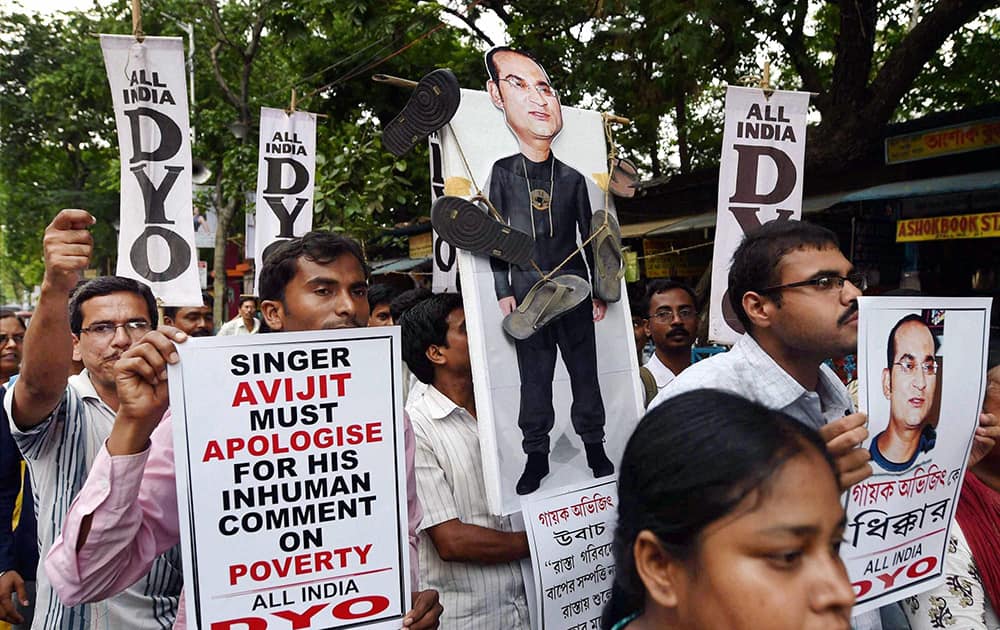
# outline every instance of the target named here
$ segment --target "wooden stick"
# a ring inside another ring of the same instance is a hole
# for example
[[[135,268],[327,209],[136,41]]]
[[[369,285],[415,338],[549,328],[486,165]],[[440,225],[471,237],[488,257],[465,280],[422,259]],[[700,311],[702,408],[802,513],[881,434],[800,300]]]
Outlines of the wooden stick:
[[[132,33],[138,42],[143,42],[145,34],[142,29],[142,23],[141,0],[131,0],[132,22],[133,29]]]
[[[383,83],[399,87],[414,88],[419,84],[415,81],[410,80],[383,74],[376,74],[371,77],[376,82]]]

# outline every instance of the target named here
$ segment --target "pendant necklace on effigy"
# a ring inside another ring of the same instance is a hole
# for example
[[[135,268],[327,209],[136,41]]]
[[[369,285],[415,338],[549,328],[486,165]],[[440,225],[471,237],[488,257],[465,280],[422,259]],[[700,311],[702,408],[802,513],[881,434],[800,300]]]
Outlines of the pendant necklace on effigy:
[[[549,192],[541,188],[532,189],[530,179],[527,170],[525,157],[522,154],[522,165],[524,172],[529,199],[533,211],[546,212],[551,209],[552,201],[554,194],[554,168],[555,158],[550,153],[551,161],[550,181]],[[554,229],[552,216],[550,212],[549,216],[550,232],[549,237],[554,236]],[[534,238],[535,236],[534,221],[532,216],[532,232]]]

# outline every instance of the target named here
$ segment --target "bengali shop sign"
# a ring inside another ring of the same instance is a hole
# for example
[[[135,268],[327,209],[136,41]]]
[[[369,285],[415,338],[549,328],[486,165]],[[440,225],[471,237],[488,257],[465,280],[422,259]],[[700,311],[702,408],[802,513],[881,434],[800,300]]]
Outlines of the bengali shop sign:
[[[872,477],[852,487],[845,495],[847,521],[841,552],[857,597],[855,613],[864,612],[940,586],[944,579],[944,557],[985,390],[986,343],[989,331],[990,299],[977,298],[926,298],[862,297],[859,301],[859,404],[868,415],[870,437],[863,445],[871,454]]]
[[[408,606],[410,587],[398,328],[379,331],[347,330],[196,339],[179,346],[181,364],[171,367],[170,383],[189,628],[209,630],[276,630],[365,627],[398,629]]]
[[[530,545],[537,606],[542,629],[586,630],[599,627],[601,613],[610,596],[615,571],[612,544],[617,508],[617,490],[615,480],[604,483],[565,490],[541,499],[521,501]]]
[[[1000,237],[1000,212],[985,213],[937,217],[906,219],[897,221],[896,242],[905,242],[978,238],[989,238]]]
[[[885,158],[887,164],[892,164],[912,161],[1000,146],[1000,117],[965,124],[945,127],[910,134],[887,138],[885,142]]]

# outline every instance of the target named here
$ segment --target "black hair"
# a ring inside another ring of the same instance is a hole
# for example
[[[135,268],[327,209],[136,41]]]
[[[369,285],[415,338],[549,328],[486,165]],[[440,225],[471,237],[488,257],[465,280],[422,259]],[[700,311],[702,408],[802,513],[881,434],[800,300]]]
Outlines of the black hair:
[[[743,297],[747,292],[760,290],[780,283],[779,269],[782,258],[790,252],[808,248],[820,250],[831,247],[840,248],[836,234],[824,227],[807,222],[792,220],[773,220],[746,234],[743,240],[734,253],[728,276],[728,287],[730,303],[745,330],[750,331],[752,324],[742,305]],[[780,307],[781,301],[780,291],[771,295],[771,299]]]
[[[601,626],[606,630],[630,614],[642,612],[645,602],[645,588],[634,564],[633,547],[639,532],[650,530],[667,553],[683,562],[695,562],[702,532],[710,524],[731,513],[745,498],[756,492],[767,492],[769,480],[792,458],[807,451],[821,455],[830,467],[831,481],[836,483],[835,468],[818,433],[781,411],[773,410],[730,393],[714,390],[696,390],[679,395],[648,411],[628,441],[618,472],[618,519],[613,544],[616,566],[611,600],[604,609]]]
[[[369,305],[371,313],[378,305],[385,304],[391,304],[392,300],[400,293],[397,289],[391,285],[383,283],[376,283],[369,286],[368,299]]]
[[[262,263],[258,284],[258,292],[260,300],[272,300],[283,301],[285,288],[298,271],[298,259],[302,258],[321,264],[326,264],[345,254],[350,254],[358,260],[366,279],[369,275],[369,269],[359,244],[354,240],[341,235],[325,231],[311,231],[303,236],[281,242],[268,252]]]
[[[423,383],[432,384],[434,377],[434,366],[426,356],[428,346],[435,345],[447,347],[448,324],[446,319],[451,312],[463,306],[462,295],[455,293],[442,293],[433,295],[415,305],[406,312],[398,323],[401,327],[402,345],[402,357],[414,375]]]
[[[547,73],[544,67],[534,55],[526,51],[506,46],[498,46],[489,50],[485,56],[485,62],[490,80],[497,84],[500,80],[499,73],[493,58],[497,53],[504,52],[509,52],[520,55],[529,59],[537,65],[547,77]]]
[[[926,327],[932,338],[934,347],[934,354],[936,355],[940,347],[940,343],[937,337],[930,329],[930,327],[924,319],[922,315],[916,314],[908,314],[898,321],[889,332],[887,344],[887,368],[891,370],[894,363],[895,349],[896,341],[895,336],[899,328],[903,325],[909,322],[917,322]]]
[[[176,318],[177,311],[181,308],[189,308],[191,307],[168,306],[164,306],[162,310],[164,317],[169,317],[172,319]],[[214,296],[210,293],[203,290],[202,295],[203,307],[213,308],[214,304]]]
[[[146,304],[151,327],[154,329],[159,325],[158,312],[155,299],[151,290],[148,286],[134,279],[118,276],[102,276],[77,285],[69,301],[70,326],[73,334],[79,335],[83,324],[82,305],[89,299],[119,292],[125,292],[137,294],[143,298]]]
[[[398,323],[403,315],[411,308],[420,302],[432,296],[432,292],[428,289],[424,288],[415,288],[404,291],[391,300],[390,305],[390,313],[394,322]]]
[[[24,319],[18,315],[16,311],[8,309],[0,309],[0,320],[8,318],[12,318],[17,320],[22,328],[26,329],[27,325]]]
[[[670,290],[679,289],[688,293],[696,310],[699,308],[699,301],[693,289],[688,285],[684,283],[670,279],[661,279],[652,280],[647,286],[646,290],[642,298],[640,306],[640,316],[647,319],[651,316],[649,311],[651,302],[653,296]]]

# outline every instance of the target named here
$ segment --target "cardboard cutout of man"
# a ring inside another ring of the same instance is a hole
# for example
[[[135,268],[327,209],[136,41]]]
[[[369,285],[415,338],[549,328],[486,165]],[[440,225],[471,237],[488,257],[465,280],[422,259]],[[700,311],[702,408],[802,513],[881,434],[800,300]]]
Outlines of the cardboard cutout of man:
[[[527,53],[500,46],[487,52],[488,92],[495,106],[504,112],[507,125],[518,141],[519,153],[496,161],[490,175],[489,198],[507,224],[534,237],[532,258],[541,270],[550,271],[569,258],[557,275],[574,274],[590,282],[595,266],[590,248],[577,252],[578,244],[589,237],[593,215],[584,176],[552,155],[551,144],[564,126],[558,95],[541,65]],[[585,447],[588,464],[597,478],[615,471],[603,448],[605,413],[598,380],[594,322],[602,320],[608,307],[604,301],[595,298],[580,305],[540,329],[527,339],[514,341],[520,376],[520,400],[519,421],[527,463],[515,490],[521,496],[535,491],[548,473],[549,433],[554,425],[555,415],[552,403],[552,385],[558,348],[569,373],[572,393],[571,420]],[[522,267],[491,258],[498,305],[504,317],[513,311],[542,276],[531,266]]]
[[[887,350],[887,365],[882,374],[883,394],[890,402],[888,427],[872,441],[870,448],[873,464],[888,472],[897,473],[909,470],[921,454],[928,452],[934,447],[936,439],[934,423],[935,417],[930,413],[934,405],[939,367],[936,356],[940,344],[920,315],[912,314],[901,319],[890,331]]]

